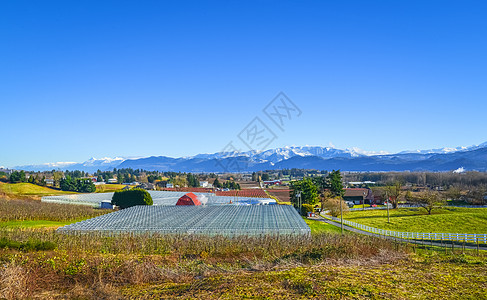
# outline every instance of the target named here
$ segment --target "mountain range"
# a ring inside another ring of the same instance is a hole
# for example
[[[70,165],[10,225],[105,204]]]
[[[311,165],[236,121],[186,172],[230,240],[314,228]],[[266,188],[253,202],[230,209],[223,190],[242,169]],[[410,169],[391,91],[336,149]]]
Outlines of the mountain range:
[[[284,147],[259,152],[255,151],[241,152],[221,152],[210,154],[200,154],[188,157],[174,158],[163,156],[155,156],[139,158],[127,158],[121,157],[97,159],[93,158],[81,163],[69,162],[48,163],[39,165],[29,165],[12,167],[16,169],[22,169],[28,171],[43,171],[56,169],[63,170],[80,170],[90,172],[98,170],[111,170],[115,168],[128,168],[163,171],[200,172],[244,172],[297,168],[327,170],[336,169],[361,172],[372,171],[451,171],[459,169],[468,170],[487,171],[487,142],[478,146],[404,151],[393,154],[383,152],[367,152],[357,148],[345,149],[339,149],[332,147],[309,146],[299,147]]]

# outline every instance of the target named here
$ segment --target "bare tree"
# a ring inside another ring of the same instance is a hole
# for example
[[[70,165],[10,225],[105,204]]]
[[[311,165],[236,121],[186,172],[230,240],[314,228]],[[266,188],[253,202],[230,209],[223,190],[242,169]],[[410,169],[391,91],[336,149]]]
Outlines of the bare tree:
[[[422,192],[415,195],[411,195],[411,194],[408,195],[409,201],[413,203],[418,205],[426,210],[429,215],[430,215],[433,209],[442,207],[446,204],[446,200],[444,196],[441,194],[435,191],[427,190],[429,191]]]
[[[484,205],[486,201],[487,193],[487,188],[484,186],[475,186],[470,188],[468,192],[466,197],[468,202],[474,205]]]
[[[389,198],[388,201],[389,202],[391,203],[394,209],[396,209],[398,207],[398,203],[400,198],[403,193],[402,190],[402,186],[400,182],[396,181],[393,185],[386,186],[385,191],[386,189],[387,197]]]

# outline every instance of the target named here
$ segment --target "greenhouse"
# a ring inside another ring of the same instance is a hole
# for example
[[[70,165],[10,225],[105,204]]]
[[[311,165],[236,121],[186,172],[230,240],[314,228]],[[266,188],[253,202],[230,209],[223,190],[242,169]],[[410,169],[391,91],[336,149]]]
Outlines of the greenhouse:
[[[48,196],[42,197],[41,202],[47,202],[69,204],[89,205],[98,208],[103,201],[111,201],[114,192],[109,193],[101,193],[79,194],[52,196]],[[235,205],[261,205],[276,204],[275,200],[268,198],[255,198],[247,197],[225,196],[217,196],[212,193],[193,193],[204,200],[206,196],[207,202],[203,205],[228,205],[226,204]],[[171,206],[176,205],[178,199],[188,192],[160,191],[148,191],[151,195],[154,205],[159,206]]]
[[[310,235],[310,228],[291,205],[262,205],[234,206],[228,205],[226,206],[136,206],[72,224],[59,228],[58,232],[69,233],[87,233],[91,232],[112,234],[125,233],[191,234],[220,235],[230,236],[241,235],[263,235],[267,234],[276,235]]]

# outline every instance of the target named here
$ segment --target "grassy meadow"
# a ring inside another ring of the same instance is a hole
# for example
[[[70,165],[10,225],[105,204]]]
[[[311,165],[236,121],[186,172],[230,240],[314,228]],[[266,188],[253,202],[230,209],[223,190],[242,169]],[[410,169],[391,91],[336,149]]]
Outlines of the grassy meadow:
[[[327,223],[315,220],[304,218],[305,221],[310,228],[312,234],[333,233],[337,234],[341,233],[341,228],[328,224]],[[348,231],[343,231],[346,232]]]
[[[15,199],[24,198],[39,199],[44,196],[57,195],[71,194],[75,194],[75,192],[68,192],[41,186],[29,183],[17,183],[13,184],[9,183],[0,183],[0,198],[8,198]]]
[[[122,189],[127,185],[119,184],[105,184],[103,185],[96,185],[96,193],[114,192],[114,191]]]
[[[408,232],[427,232],[460,233],[487,233],[487,208],[467,208],[447,207],[440,209],[434,209],[429,216],[423,208],[402,208],[390,210],[390,223],[387,222],[387,210],[354,211],[344,215],[344,219],[369,226],[383,229]]]

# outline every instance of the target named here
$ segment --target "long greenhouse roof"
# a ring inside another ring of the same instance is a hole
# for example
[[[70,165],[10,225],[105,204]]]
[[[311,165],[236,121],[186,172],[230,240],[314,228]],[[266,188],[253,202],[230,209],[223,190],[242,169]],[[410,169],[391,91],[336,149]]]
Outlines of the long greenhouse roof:
[[[114,192],[110,193],[100,193],[78,194],[67,195],[49,196],[42,197],[42,202],[90,205],[90,206],[99,207],[101,202],[106,201],[111,201]],[[198,197],[202,196],[206,197],[207,201],[205,204],[210,205],[215,205],[232,204],[236,205],[261,204],[275,204],[275,200],[268,198],[254,198],[246,197],[224,196],[217,196],[212,193],[195,193]],[[153,200],[154,205],[161,206],[167,205],[168,206],[175,205],[180,197],[186,194],[186,192],[164,191],[149,191]]]
[[[59,228],[58,232],[73,233],[93,232],[106,233],[122,233],[126,232],[137,233],[185,234],[228,235],[226,236],[242,235],[287,234],[310,235],[310,229],[293,207],[286,205],[254,205],[250,206],[136,206],[72,224]]]

